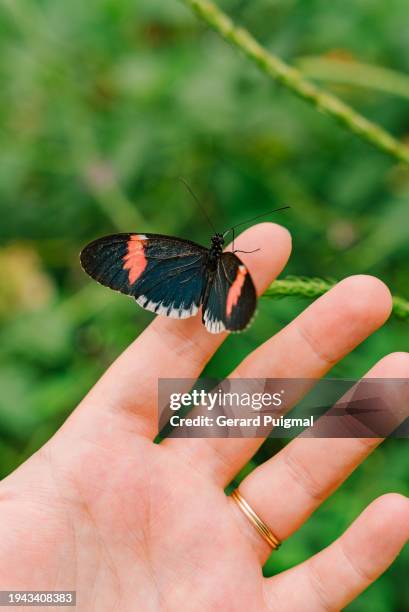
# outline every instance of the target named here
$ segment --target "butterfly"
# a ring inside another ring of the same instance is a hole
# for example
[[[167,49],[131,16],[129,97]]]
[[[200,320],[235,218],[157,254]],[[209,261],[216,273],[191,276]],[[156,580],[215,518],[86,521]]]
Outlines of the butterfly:
[[[103,285],[133,297],[141,307],[156,314],[179,319],[193,317],[202,306],[202,321],[208,331],[212,333],[243,331],[249,324],[255,312],[257,300],[255,287],[248,268],[234,252],[223,252],[224,234],[216,233],[212,236],[210,249],[189,240],[158,234],[120,233],[102,237],[88,244],[81,252],[80,259],[83,268],[91,277]]]
[[[234,229],[268,214],[289,208],[285,206],[263,214],[230,228],[224,233],[217,232],[201,203],[184,179],[180,178],[204,214],[214,231],[209,249],[189,240],[157,234],[122,233],[102,237],[88,244],[81,252],[80,259],[83,268],[90,276],[101,284],[133,297],[141,307],[156,314],[178,319],[195,316],[202,306],[202,321],[209,333],[238,332],[246,329],[251,322],[256,309],[257,299],[255,287],[248,269],[235,253],[239,252],[250,253],[255,251],[234,251]],[[233,248],[231,252],[223,252],[226,233],[233,232]]]

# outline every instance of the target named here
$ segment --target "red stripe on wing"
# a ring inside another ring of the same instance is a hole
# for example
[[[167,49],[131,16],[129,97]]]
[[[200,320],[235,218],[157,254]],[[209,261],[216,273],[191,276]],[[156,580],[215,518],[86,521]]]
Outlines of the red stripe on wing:
[[[127,243],[128,252],[123,258],[124,264],[122,269],[128,270],[129,283],[132,285],[143,273],[147,265],[147,260],[144,253],[144,244],[147,240],[147,238],[137,234],[133,234]]]
[[[240,297],[243,285],[244,285],[247,270],[244,265],[239,265],[236,277],[228,292],[227,296],[226,305],[226,312],[227,316],[230,316],[234,307],[237,303]]]

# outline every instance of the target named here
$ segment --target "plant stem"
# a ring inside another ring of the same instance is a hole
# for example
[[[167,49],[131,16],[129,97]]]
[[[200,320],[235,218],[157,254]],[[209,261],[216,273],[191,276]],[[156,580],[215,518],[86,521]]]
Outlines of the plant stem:
[[[294,276],[274,281],[264,293],[264,297],[300,297],[312,299],[321,296],[335,285],[337,281],[317,278],[298,277]],[[409,320],[409,301],[399,296],[393,296],[393,304],[392,313],[397,319],[405,320]]]
[[[317,87],[302,77],[300,72],[263,48],[249,32],[243,28],[236,26],[230,18],[213,3],[208,0],[181,0],[191,8],[210,26],[235,47],[239,49],[253,61],[266,74],[279,82],[299,96],[315,106],[318,110],[331,116],[363,139],[397,159],[409,164],[409,149],[381,127],[365,118],[335,96]]]

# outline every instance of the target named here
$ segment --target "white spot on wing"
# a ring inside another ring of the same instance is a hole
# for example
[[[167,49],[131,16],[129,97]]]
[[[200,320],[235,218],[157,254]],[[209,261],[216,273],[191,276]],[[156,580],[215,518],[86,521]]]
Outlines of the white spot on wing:
[[[223,322],[219,320],[213,319],[215,318],[210,318],[210,314],[209,310],[205,310],[203,317],[203,320],[206,328],[210,333],[214,333],[215,334],[220,333],[226,330],[226,328]]]
[[[166,316],[171,318],[182,319],[188,318],[197,314],[199,307],[194,303],[188,308],[178,308],[174,307],[170,308],[167,304],[166,306],[161,302],[155,302],[149,299],[143,295],[136,298],[136,302],[142,307],[147,310],[159,315]]]

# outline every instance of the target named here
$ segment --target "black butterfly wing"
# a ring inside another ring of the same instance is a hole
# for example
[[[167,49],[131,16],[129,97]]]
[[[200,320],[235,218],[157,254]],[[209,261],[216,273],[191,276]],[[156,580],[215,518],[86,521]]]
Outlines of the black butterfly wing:
[[[223,331],[240,331],[246,328],[251,321],[255,311],[257,300],[255,288],[249,272],[246,267],[236,255],[230,252],[221,254],[215,274],[207,289],[203,307],[202,320],[208,330],[212,333],[219,333]]]
[[[80,258],[83,268],[89,275],[100,283],[113,289],[134,297],[140,306],[155,313],[175,318],[186,318],[196,314],[201,303],[205,280],[205,267],[208,253],[207,249],[191,241],[155,234],[133,234],[127,233],[102,237],[87,245],[81,253]]]

